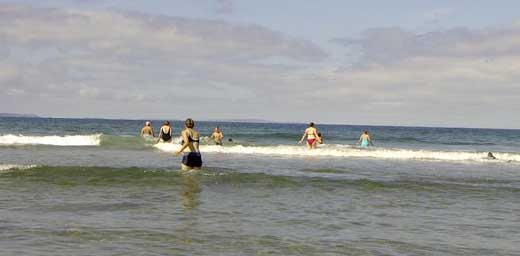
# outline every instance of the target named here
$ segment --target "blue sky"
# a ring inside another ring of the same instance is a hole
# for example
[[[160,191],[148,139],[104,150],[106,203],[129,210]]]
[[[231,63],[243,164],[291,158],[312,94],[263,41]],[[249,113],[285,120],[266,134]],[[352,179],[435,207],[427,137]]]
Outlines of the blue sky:
[[[520,92],[520,16],[515,12],[520,5],[513,1],[413,1],[238,1],[231,0],[155,1],[91,0],[12,1],[0,0],[0,55],[4,60],[0,65],[1,112],[34,113],[47,116],[68,117],[149,118],[242,119],[247,118],[280,121],[361,124],[520,128],[518,96]]]

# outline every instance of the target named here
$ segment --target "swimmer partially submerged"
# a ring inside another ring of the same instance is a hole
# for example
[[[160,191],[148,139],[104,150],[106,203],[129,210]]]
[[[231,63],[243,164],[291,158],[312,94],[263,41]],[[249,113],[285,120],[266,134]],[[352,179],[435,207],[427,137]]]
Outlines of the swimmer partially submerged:
[[[181,167],[183,171],[196,170],[201,169],[202,165],[202,158],[199,150],[200,134],[194,129],[195,123],[191,118],[187,118],[185,122],[185,130],[183,130],[181,134],[183,139],[182,146],[179,151],[175,152],[175,155],[179,155],[186,151],[183,155]]]
[[[366,147],[373,146],[373,144],[369,134],[368,135],[368,131],[365,130],[361,136],[360,137],[358,143],[361,147]]]
[[[153,127],[151,126],[151,122],[146,120],[145,125],[141,130],[141,136],[146,137],[155,137],[154,130],[153,132]]]
[[[173,132],[169,121],[165,121],[163,125],[160,129],[159,138],[159,142],[171,142],[172,140],[172,132]]]
[[[221,146],[223,141],[224,135],[218,126],[214,130],[214,131],[211,136],[211,137],[212,138],[216,145],[220,145]]]

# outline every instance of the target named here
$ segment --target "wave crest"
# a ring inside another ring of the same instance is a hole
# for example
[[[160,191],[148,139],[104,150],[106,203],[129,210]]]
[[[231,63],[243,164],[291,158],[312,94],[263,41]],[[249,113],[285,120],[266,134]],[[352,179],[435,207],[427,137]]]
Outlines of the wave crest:
[[[19,170],[24,170],[34,168],[38,166],[36,165],[24,165],[6,164],[0,164],[0,172],[2,172],[12,170],[14,169]]]
[[[241,145],[229,146],[200,145],[201,152],[236,154],[269,155],[292,156],[298,157],[305,156],[342,157],[371,158],[405,160],[428,160],[451,161],[470,161],[487,162],[491,161],[504,162],[520,162],[520,154],[510,153],[494,153],[496,160],[491,160],[486,158],[487,152],[445,151],[421,150],[390,148],[370,148],[366,149],[343,145],[324,145],[320,148],[314,150],[310,150],[303,146],[290,146],[286,145],[270,146],[245,146]],[[153,146],[164,152],[174,152],[180,148],[180,144],[160,143]]]
[[[99,146],[101,141],[102,134],[86,135],[80,135],[58,136],[29,136],[8,134],[6,135],[0,136],[0,145],[43,145],[66,146]]]

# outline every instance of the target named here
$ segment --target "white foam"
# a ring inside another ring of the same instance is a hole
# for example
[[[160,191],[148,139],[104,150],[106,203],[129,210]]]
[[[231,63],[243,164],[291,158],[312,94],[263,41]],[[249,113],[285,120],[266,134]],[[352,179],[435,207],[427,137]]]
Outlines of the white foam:
[[[24,170],[32,168],[37,167],[36,165],[22,165],[4,164],[0,164],[0,172],[3,172],[8,171],[13,169]]]
[[[291,146],[287,145],[269,146],[245,146],[241,145],[231,146],[225,146],[201,145],[200,149],[202,153],[206,152],[232,154],[272,155],[289,156],[299,157],[304,156],[341,157],[377,158],[382,159],[413,160],[429,160],[452,161],[473,161],[486,162],[493,161],[486,158],[487,153],[479,152],[451,151],[416,150],[392,148],[360,148],[342,145],[324,145],[320,148],[314,150],[310,150],[304,146]],[[506,161],[520,162],[520,154],[508,153],[493,153],[498,161]],[[161,150],[167,152],[174,152],[180,148],[180,144],[160,143],[153,146]]]
[[[152,147],[154,147],[162,151],[167,152],[168,152],[172,153],[180,149],[181,146],[180,143],[165,143],[161,142],[156,144]]]
[[[29,136],[8,134],[6,135],[0,136],[0,145],[43,145],[66,146],[96,146],[100,145],[101,139],[101,134],[89,135],[81,135],[59,136]]]
[[[182,139],[181,135],[177,137],[173,137],[171,142],[163,143],[165,142],[160,142],[154,145],[155,148],[157,148],[162,151],[167,152],[174,152],[180,149],[181,145]],[[202,143],[206,143],[211,140],[210,139],[208,136],[202,136],[204,137],[200,137],[201,144]]]

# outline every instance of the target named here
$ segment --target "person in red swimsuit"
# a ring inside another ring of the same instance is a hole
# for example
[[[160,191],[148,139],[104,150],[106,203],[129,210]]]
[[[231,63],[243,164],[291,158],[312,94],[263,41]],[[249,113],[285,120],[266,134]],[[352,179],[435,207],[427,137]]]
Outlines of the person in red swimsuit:
[[[317,131],[313,122],[312,121],[309,125],[309,127],[305,130],[303,135],[299,143],[301,143],[303,142],[306,137],[307,139],[307,144],[310,149],[316,148],[316,143],[319,139]]]

